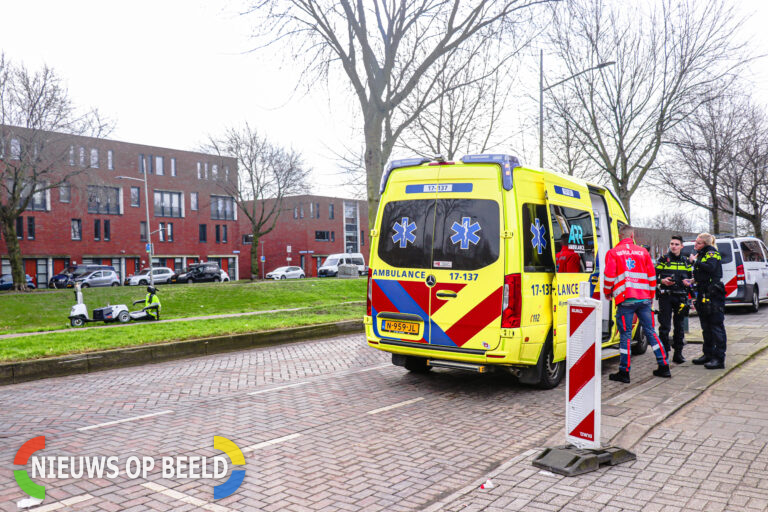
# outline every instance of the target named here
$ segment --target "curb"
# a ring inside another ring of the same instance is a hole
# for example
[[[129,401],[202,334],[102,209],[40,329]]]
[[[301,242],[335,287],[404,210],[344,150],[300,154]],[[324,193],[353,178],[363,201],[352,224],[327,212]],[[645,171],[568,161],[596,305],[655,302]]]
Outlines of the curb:
[[[95,372],[105,370],[215,354],[226,352],[251,349],[355,332],[362,332],[364,328],[362,319],[331,323],[313,325],[295,328],[214,337],[101,351],[27,361],[0,364],[0,386],[54,377]]]

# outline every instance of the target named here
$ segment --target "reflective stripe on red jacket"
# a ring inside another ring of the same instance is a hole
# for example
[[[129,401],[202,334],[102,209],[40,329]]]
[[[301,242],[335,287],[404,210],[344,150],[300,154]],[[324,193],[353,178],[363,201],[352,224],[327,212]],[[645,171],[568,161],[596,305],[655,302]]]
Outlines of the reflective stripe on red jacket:
[[[604,295],[609,299],[613,297],[617,305],[621,303],[627,298],[638,299],[654,299],[656,284],[656,271],[648,251],[642,247],[635,245],[630,237],[620,241],[618,245],[609,251],[606,256],[604,280]]]

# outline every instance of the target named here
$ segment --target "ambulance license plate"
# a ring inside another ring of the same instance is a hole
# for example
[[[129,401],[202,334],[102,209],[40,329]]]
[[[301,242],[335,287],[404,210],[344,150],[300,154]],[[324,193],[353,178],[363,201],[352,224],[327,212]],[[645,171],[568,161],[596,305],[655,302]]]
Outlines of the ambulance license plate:
[[[384,320],[383,331],[405,334],[413,335],[417,335],[419,330],[419,324],[414,322],[395,321],[389,320]]]

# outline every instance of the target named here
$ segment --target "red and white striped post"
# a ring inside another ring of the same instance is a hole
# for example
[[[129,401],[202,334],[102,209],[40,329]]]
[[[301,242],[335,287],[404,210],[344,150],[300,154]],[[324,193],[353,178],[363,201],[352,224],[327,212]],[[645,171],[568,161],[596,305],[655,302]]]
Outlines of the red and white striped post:
[[[601,397],[601,364],[602,326],[601,301],[589,298],[589,287],[587,283],[580,283],[580,297],[568,300],[567,327],[568,331],[567,344],[566,403],[566,442],[582,449],[600,449]]]

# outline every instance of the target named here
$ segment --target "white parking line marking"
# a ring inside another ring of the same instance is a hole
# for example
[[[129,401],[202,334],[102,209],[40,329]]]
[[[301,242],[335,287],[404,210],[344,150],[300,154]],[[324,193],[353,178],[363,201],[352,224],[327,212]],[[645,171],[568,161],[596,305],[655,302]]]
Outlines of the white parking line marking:
[[[301,386],[308,384],[308,382],[303,382],[299,383],[293,384],[266,389],[248,393],[250,395],[257,395],[274,391],[277,391],[290,388]]]
[[[58,510],[79,503],[89,500],[95,497],[89,494],[84,495],[76,496],[58,502],[43,506],[39,508],[34,508],[35,512],[46,512]]]
[[[420,401],[424,399],[424,397],[420,397],[405,401],[388,406],[377,409],[372,410],[365,413],[371,415],[376,414],[407,405]]]
[[[95,425],[88,426],[86,427],[78,428],[77,431],[85,431],[89,430],[123,423],[147,418],[173,413],[173,410],[166,410],[160,412],[138,416],[114,421],[107,422]]]
[[[300,437],[302,435],[299,433],[296,433],[285,436],[266,441],[246,447],[242,451],[245,453],[250,452],[276,444]]]
[[[225,507],[204,501],[199,499],[168,488],[154,482],[149,482],[141,484],[141,485],[153,491],[194,506],[213,512],[226,512],[231,510]]]

